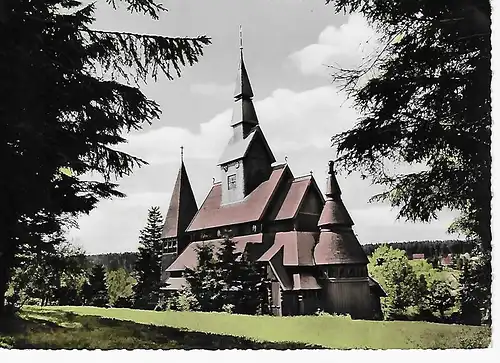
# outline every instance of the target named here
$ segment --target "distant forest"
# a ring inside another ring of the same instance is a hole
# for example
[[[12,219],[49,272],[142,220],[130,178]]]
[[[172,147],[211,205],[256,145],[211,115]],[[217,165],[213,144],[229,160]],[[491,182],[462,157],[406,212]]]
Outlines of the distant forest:
[[[409,258],[411,258],[413,254],[424,254],[426,259],[431,258],[445,256],[451,253],[453,255],[466,253],[470,253],[477,244],[477,242],[473,240],[426,240],[422,241],[394,242],[384,243],[395,249],[404,250]],[[368,256],[370,256],[376,248],[383,243],[375,243],[373,244],[368,244],[362,245],[363,249]]]
[[[413,254],[424,254],[426,258],[431,258],[443,256],[450,253],[457,254],[470,253],[476,244],[474,241],[454,240],[427,240],[423,241],[393,242],[385,243],[395,249],[404,250],[410,259]],[[123,253],[113,253],[93,255],[87,256],[88,260],[95,264],[102,264],[109,270],[115,270],[123,267],[129,273],[133,271],[137,255],[135,252],[125,252]],[[383,243],[375,243],[362,245],[363,249],[369,257],[376,248]]]
[[[111,270],[116,270],[120,268],[124,268],[130,274],[134,269],[134,264],[137,258],[137,252],[124,252],[122,253],[113,253],[92,255],[88,255],[87,259],[94,264],[99,264],[103,265],[106,269]]]

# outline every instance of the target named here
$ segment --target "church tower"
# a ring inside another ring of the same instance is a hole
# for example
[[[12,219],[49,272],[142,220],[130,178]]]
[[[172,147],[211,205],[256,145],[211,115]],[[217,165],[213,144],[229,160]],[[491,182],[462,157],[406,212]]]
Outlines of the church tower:
[[[373,315],[367,266],[368,259],[352,229],[354,224],[341,198],[341,191],[333,169],[333,161],[330,161],[327,180],[326,199],[318,224],[320,231],[319,241],[314,250],[315,264],[321,268],[324,298],[325,310],[332,313],[347,313],[356,318],[368,318]]]
[[[218,165],[221,169],[222,197],[221,201],[222,205],[241,201],[259,185],[268,179],[272,171],[271,164],[276,161],[260,128],[259,123],[252,99],[254,95],[243,58],[242,34],[240,26],[240,54],[239,65],[234,96],[234,104],[231,124],[233,134],[220,159]]]
[[[187,234],[185,233],[186,229],[196,213],[198,209],[185,166],[183,159],[183,147],[181,147],[181,163],[175,184],[173,189],[169,206],[165,220],[162,233],[162,238],[164,242],[164,252],[162,258],[162,274],[175,258],[182,252],[189,242]],[[163,282],[167,276],[162,276]]]

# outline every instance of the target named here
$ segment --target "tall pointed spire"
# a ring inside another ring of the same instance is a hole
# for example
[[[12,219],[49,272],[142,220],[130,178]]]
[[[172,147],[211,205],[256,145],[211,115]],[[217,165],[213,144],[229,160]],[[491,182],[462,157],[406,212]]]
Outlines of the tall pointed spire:
[[[183,148],[181,145],[181,163],[172,194],[168,211],[166,216],[162,234],[162,238],[170,238],[175,237],[179,238],[183,234],[196,213],[198,209],[184,163],[183,158]]]
[[[242,28],[240,24],[239,32],[240,54],[239,67],[237,75],[236,86],[234,95],[235,101],[242,99],[250,99],[254,96],[244,62],[243,55],[243,47]]]
[[[251,98],[254,96],[249,77],[245,65],[243,57],[243,47],[242,30],[240,25],[240,33],[239,37],[240,49],[240,57],[234,96],[235,105],[234,103],[232,120],[231,124],[234,129],[234,140],[245,138],[254,126],[258,125],[257,115]]]

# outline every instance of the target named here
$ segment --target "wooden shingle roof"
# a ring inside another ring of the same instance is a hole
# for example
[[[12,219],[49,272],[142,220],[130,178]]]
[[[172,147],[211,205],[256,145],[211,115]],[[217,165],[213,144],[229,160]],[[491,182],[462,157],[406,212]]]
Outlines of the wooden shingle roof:
[[[220,183],[214,184],[207,197],[190,224],[186,231],[190,232],[210,228],[214,228],[249,222],[258,221],[262,218],[279,184],[287,166],[282,164],[274,167],[269,179],[261,184],[240,202],[225,205],[221,205],[221,201],[222,191]]]
[[[198,210],[196,202],[187,173],[183,160],[182,161],[174,187],[165,220],[162,233],[162,238],[169,238],[178,236],[184,232]]]

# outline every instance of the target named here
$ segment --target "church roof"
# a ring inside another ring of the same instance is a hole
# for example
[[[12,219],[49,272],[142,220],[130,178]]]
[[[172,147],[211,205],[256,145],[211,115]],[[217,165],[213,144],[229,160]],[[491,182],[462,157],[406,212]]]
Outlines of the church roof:
[[[257,261],[263,262],[270,261],[278,253],[283,249],[283,260],[281,263],[285,266],[314,266],[313,251],[315,243],[315,238],[317,238],[318,233],[312,232],[304,232],[291,231],[287,232],[278,232],[275,236],[274,243]]]
[[[240,47],[240,55],[239,66],[237,76],[234,96],[236,99],[241,98],[245,98],[249,99],[254,96],[253,92],[243,58],[243,51]]]
[[[314,250],[314,256],[316,264],[322,265],[329,264],[367,264],[368,260],[363,250],[352,229],[353,222],[344,205],[341,198],[341,191],[335,176],[333,168],[333,162],[330,161],[327,181],[326,200],[318,224],[321,229],[320,234],[319,241]]]
[[[319,189],[312,175],[307,175],[307,176],[295,178],[290,188],[287,193],[282,205],[275,218],[275,220],[283,220],[288,219],[295,218],[301,207],[310,188],[314,188],[317,192],[318,196],[324,201],[322,194]]]
[[[262,183],[241,201],[236,203],[221,205],[222,187],[220,183],[214,184],[208,195],[187,229],[190,232],[209,228],[213,228],[255,221],[261,220],[276,190],[285,171],[288,167],[285,165],[275,165],[268,180]]]
[[[255,108],[251,99],[237,99],[234,104],[231,122],[231,127],[239,123],[244,122],[256,125],[260,122],[258,122],[257,114]]]
[[[187,173],[183,160],[181,164],[171,197],[170,203],[165,220],[162,233],[162,238],[167,238],[176,237],[183,233],[198,210],[196,202]]]
[[[195,241],[190,243],[186,248],[167,269],[168,272],[175,271],[182,271],[186,268],[194,268],[197,264],[197,248],[203,244],[211,244],[216,249],[220,248],[224,239],[223,238],[204,241]],[[251,243],[253,244],[258,243],[262,243],[263,235],[260,233],[251,235],[234,237],[230,238],[235,242],[235,253],[241,253],[245,251],[247,244]]]
[[[229,144],[225,148],[222,155],[219,160],[218,166],[224,164],[240,159],[244,158],[247,154],[253,141],[259,138],[263,141],[264,145],[268,151],[268,155],[269,155],[271,159],[271,163],[276,161],[275,160],[274,156],[260,127],[257,124],[246,138],[235,141],[230,140]]]
[[[341,198],[341,191],[333,169],[333,162],[329,162],[329,169],[327,181],[326,196],[327,197],[318,224],[319,227],[329,227],[337,225],[348,226],[353,226],[354,224]]]
[[[165,290],[169,291],[172,290],[176,291],[188,286],[188,284],[185,278],[183,277],[171,277],[166,280],[166,286],[160,288],[161,290]]]
[[[318,243],[314,249],[314,260],[317,265],[340,264],[367,264],[369,261],[354,233],[350,228],[345,230],[334,231],[321,231]]]
[[[307,272],[298,272],[293,274],[293,290],[316,290],[321,289],[321,287],[314,276],[311,273]]]

